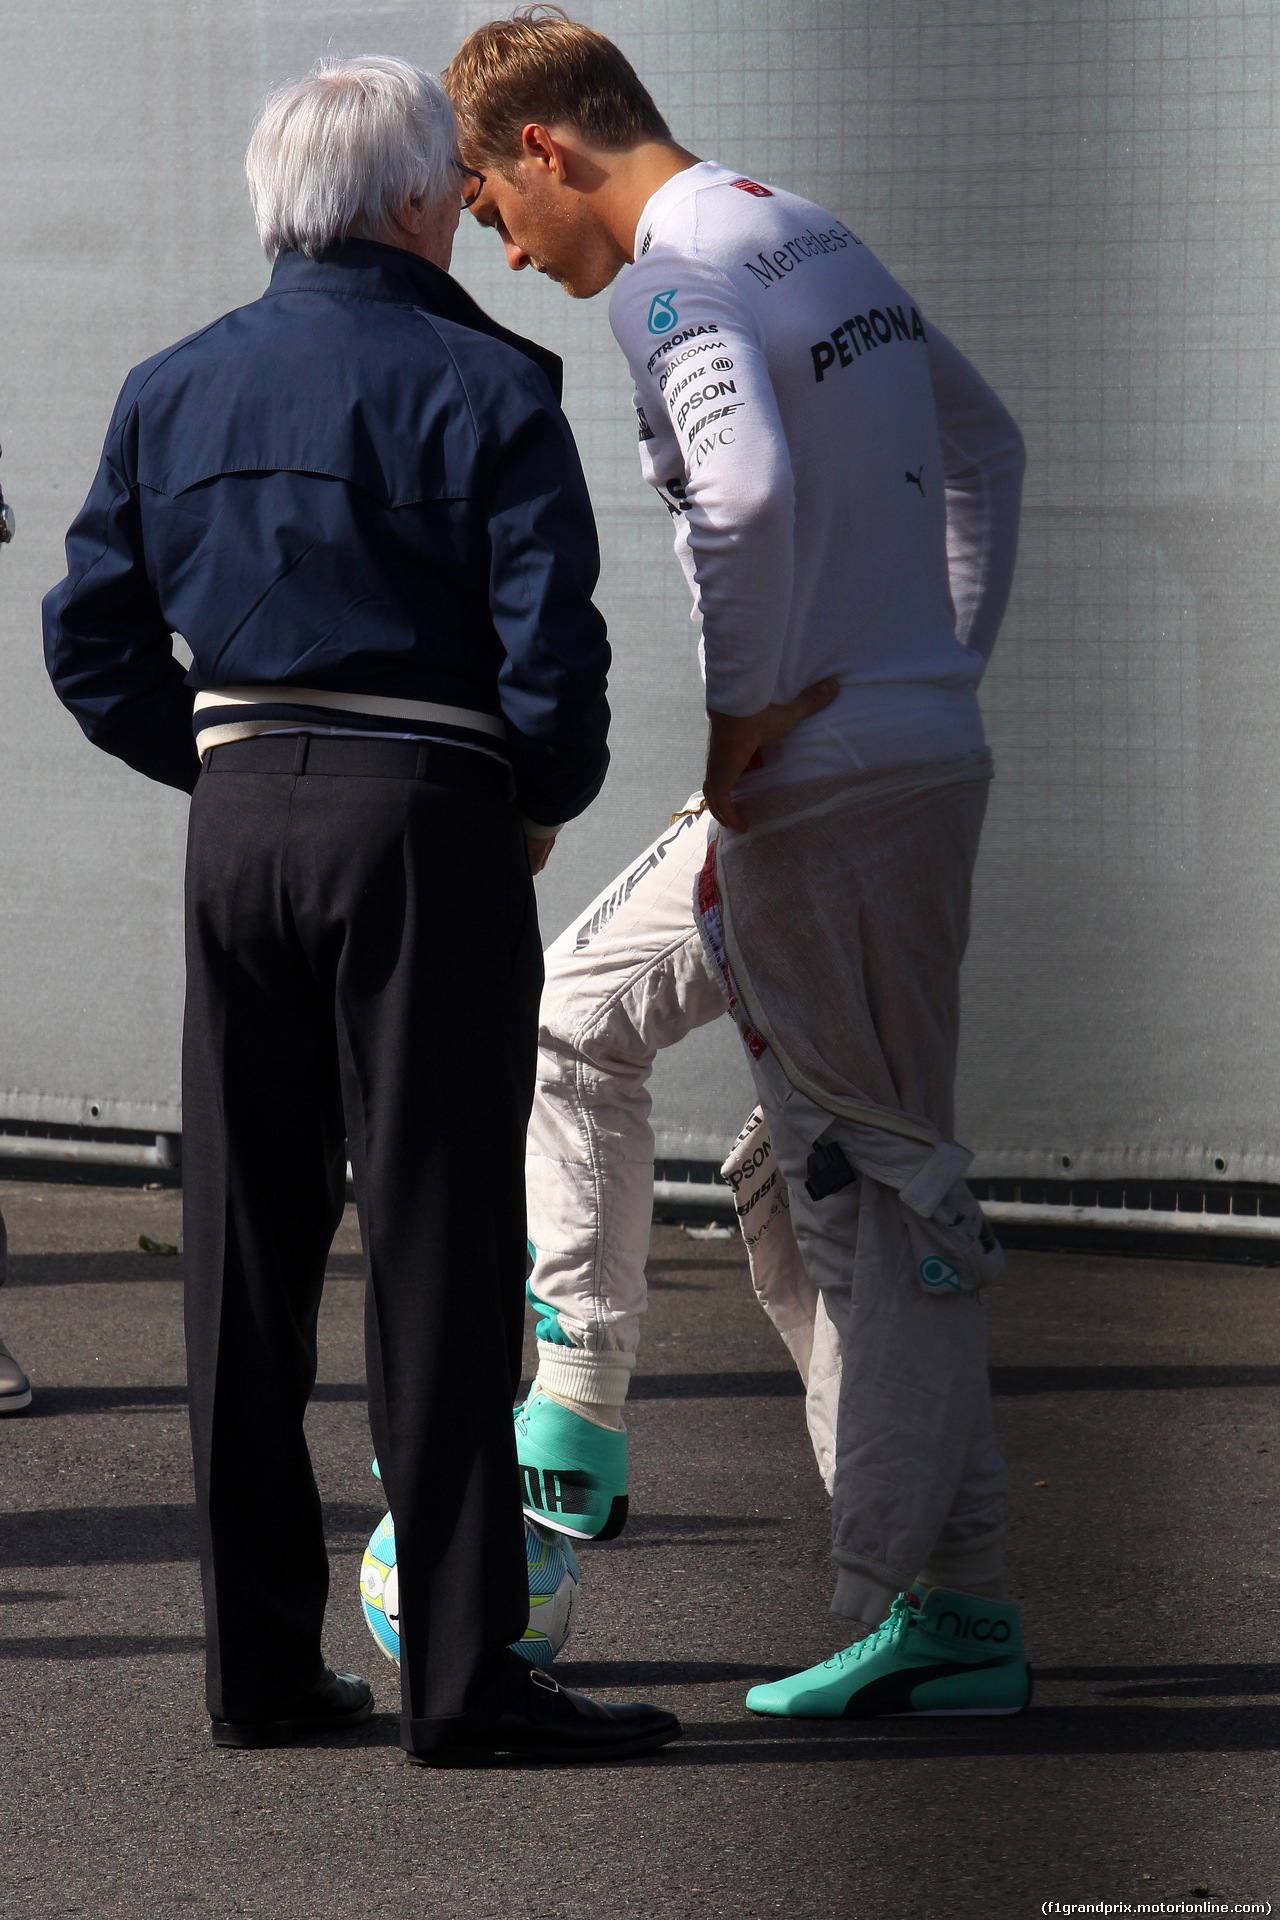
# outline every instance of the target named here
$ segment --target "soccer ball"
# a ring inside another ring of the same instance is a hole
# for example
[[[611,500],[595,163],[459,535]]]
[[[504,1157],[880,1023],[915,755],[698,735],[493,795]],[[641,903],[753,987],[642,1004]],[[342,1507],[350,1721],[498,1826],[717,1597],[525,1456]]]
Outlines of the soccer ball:
[[[529,1621],[522,1638],[512,1649],[538,1667],[549,1667],[568,1640],[576,1614],[580,1577],[577,1560],[568,1539],[526,1522],[526,1552],[530,1601]],[[366,1623],[381,1651],[398,1665],[400,1648],[399,1590],[394,1523],[389,1512],[376,1527],[364,1554],[360,1583],[361,1603]]]
[[[541,1669],[550,1666],[569,1639],[578,1606],[580,1579],[578,1563],[569,1539],[526,1521],[526,1550],[530,1603],[529,1620],[522,1639],[512,1648]]]
[[[400,1643],[398,1573],[393,1519],[388,1511],[375,1530],[364,1553],[360,1581],[361,1603],[366,1623],[381,1651],[398,1664]]]

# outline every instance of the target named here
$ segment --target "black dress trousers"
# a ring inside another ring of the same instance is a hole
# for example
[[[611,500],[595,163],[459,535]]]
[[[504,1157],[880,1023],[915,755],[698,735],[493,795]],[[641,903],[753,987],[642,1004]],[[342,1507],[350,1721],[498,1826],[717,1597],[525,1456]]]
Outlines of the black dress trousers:
[[[366,1349],[372,1434],[396,1528],[401,1604],[403,1744],[425,1751],[483,1724],[509,1680],[504,1651],[527,1624],[527,1576],[511,1407],[519,1376],[525,1266],[524,1138],[534,1085],[541,951],[527,855],[505,768],[480,754],[430,743],[281,735],[234,743],[209,754],[192,801],[187,862],[187,990],[183,1069],[186,1320],[192,1433],[207,1629],[208,1710],[221,1719],[282,1717],[318,1678],[328,1577],[320,1504],[302,1426],[316,1371],[316,1324],[328,1248],[341,1215],[349,1152],[366,1259]],[[354,1579],[341,1604],[358,1607]]]

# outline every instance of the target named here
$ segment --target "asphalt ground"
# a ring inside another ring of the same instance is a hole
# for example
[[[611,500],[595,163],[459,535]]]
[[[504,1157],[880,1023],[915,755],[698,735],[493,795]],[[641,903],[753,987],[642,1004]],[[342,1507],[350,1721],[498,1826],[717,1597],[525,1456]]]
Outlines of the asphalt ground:
[[[1276,1534],[1280,1274],[1266,1269],[1058,1254],[1016,1254],[989,1298],[998,1425],[1011,1468],[1010,1559],[1039,1685],[1026,1719],[822,1724],[751,1720],[741,1704],[748,1684],[823,1657],[849,1637],[829,1615],[828,1515],[787,1354],[754,1302],[738,1242],[654,1228],[650,1315],[629,1412],[633,1519],[619,1542],[585,1553],[581,1623],[557,1668],[567,1682],[610,1699],[645,1697],[671,1704],[686,1723],[684,1743],[648,1760],[586,1770],[508,1765],[444,1774],[406,1767],[396,1745],[397,1678],[363,1628],[356,1591],[362,1546],[380,1515],[363,1404],[359,1241],[350,1212],[333,1252],[310,1437],[326,1508],[333,1569],[328,1658],[373,1677],[380,1714],[359,1734],[256,1754],[212,1749],[202,1706],[201,1627],[184,1403],[179,1257],[140,1253],[137,1238],[180,1239],[180,1194],[2,1182],[15,1272],[0,1302],[0,1329],[36,1383],[32,1413],[0,1422],[0,1915],[17,1920],[54,1915],[448,1916],[448,1920],[700,1916],[1024,1917],[1052,1902],[1265,1902],[1278,1894],[1280,1550]]]

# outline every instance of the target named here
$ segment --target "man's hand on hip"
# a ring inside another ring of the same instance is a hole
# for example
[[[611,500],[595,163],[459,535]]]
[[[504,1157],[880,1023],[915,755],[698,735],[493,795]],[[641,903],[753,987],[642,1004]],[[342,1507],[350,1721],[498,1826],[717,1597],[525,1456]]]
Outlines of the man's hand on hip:
[[[788,702],[770,705],[753,715],[736,717],[708,709],[710,728],[706,772],[703,789],[707,804],[717,821],[736,830],[745,831],[746,823],[731,799],[731,790],[742,776],[759,748],[789,735],[801,721],[825,707],[835,698],[840,683],[832,676],[808,688]]]
[[[555,837],[545,838],[537,837],[527,831],[525,835],[531,871],[535,876],[543,870],[555,844]]]

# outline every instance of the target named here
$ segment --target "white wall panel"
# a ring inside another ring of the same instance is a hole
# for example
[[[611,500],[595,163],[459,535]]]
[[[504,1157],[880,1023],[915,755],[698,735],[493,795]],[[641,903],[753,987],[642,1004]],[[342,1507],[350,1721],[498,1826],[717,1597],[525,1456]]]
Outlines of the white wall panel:
[[[856,230],[992,380],[1024,425],[1030,453],[1023,563],[983,702],[999,768],[979,875],[967,993],[960,1129],[989,1172],[1280,1179],[1280,881],[1280,669],[1276,642],[1280,349],[1273,257],[1277,224],[1276,20],[1256,0],[932,0],[581,0],[577,12],[621,41],[693,149],[818,198]],[[47,690],[39,649],[38,599],[61,572],[60,538],[89,481],[115,392],[129,364],[264,284],[239,166],[261,95],[324,51],[392,51],[437,67],[490,5],[139,1],[7,0],[0,85],[0,476],[20,518],[19,540],[0,556],[0,1116],[176,1125],[183,803],[90,750]],[[539,888],[548,938],[647,840],[698,779],[701,733],[692,629],[663,511],[639,483],[627,378],[600,300],[579,305],[533,275],[511,276],[492,237],[464,230],[455,269],[490,310],[566,355],[566,399],[599,511],[605,565],[601,596],[616,646],[614,772],[600,803],[565,835]],[[709,1158],[734,1134],[750,1095],[725,1022],[667,1057],[654,1081],[660,1151]]]

